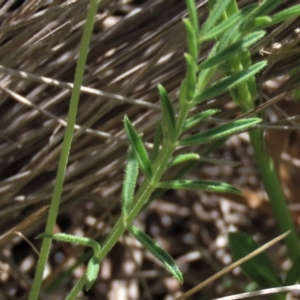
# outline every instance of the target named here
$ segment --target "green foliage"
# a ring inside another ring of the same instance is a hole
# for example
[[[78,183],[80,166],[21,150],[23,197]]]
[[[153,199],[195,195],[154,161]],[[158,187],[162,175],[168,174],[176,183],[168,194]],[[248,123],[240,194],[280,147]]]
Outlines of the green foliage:
[[[186,65],[186,77],[182,82],[179,95],[179,108],[177,112],[163,85],[158,85],[158,91],[160,96],[161,112],[162,118],[156,127],[152,152],[149,157],[140,135],[135,129],[126,115],[124,119],[124,125],[129,144],[128,157],[122,191],[122,214],[101,247],[97,241],[87,238],[61,234],[43,233],[37,237],[82,245],[93,249],[94,254],[89,261],[85,276],[81,279],[68,296],[68,300],[74,299],[81,288],[85,286],[88,291],[97,278],[101,261],[126,231],[130,232],[144,247],[154,255],[179,282],[183,283],[183,276],[170,255],[159,246],[147,235],[131,224],[157,189],[182,189],[241,194],[238,189],[228,184],[213,181],[173,180],[160,182],[168,167],[193,160],[199,160],[199,155],[195,153],[187,153],[174,157],[174,152],[181,146],[190,147],[225,139],[236,133],[250,129],[261,121],[258,117],[234,121],[188,136],[186,132],[204,120],[219,112],[218,108],[205,110],[193,116],[189,116],[192,109],[200,103],[218,96],[226,92],[230,92],[234,100],[244,108],[249,106],[244,103],[253,104],[256,93],[255,75],[266,66],[266,61],[262,61],[252,64],[249,51],[250,47],[265,35],[265,31],[257,31],[257,28],[265,27],[299,15],[300,11],[299,5],[276,14],[272,17],[267,15],[281,2],[276,0],[266,0],[259,4],[250,5],[239,11],[234,0],[226,0],[208,1],[211,12],[204,25],[200,28],[195,0],[186,0],[188,11],[188,19],[183,20],[187,34],[187,45],[188,53],[184,54]],[[267,255],[261,254],[242,266],[244,273],[264,287],[281,286],[282,282]],[[229,239],[234,258],[238,259],[256,249],[257,245],[250,237],[243,234],[231,234]],[[207,59],[198,66],[201,43],[209,40],[216,40],[214,46]],[[61,167],[62,171],[59,180],[60,194],[64,175],[64,169],[66,164],[73,132],[69,133],[69,143],[63,150],[65,160]],[[299,277],[299,261],[296,259],[295,265],[288,274],[286,283],[295,282]],[[145,177],[139,188],[135,192],[139,168],[144,173]],[[226,77],[215,82],[211,83],[217,71],[225,71]],[[88,22],[93,22],[94,15],[99,1],[91,0],[91,6],[94,10]],[[47,227],[46,232],[51,232],[56,216],[54,212],[50,226]],[[35,293],[28,299],[36,300],[39,287],[34,284]],[[71,124],[68,117],[68,125],[74,128],[75,120],[72,113]],[[75,86],[80,90],[82,75]],[[43,261],[47,260],[47,253],[43,251]],[[78,108],[76,102],[72,107],[73,112]],[[83,50],[87,51],[88,41]],[[257,134],[257,130],[252,131]],[[185,136],[181,136],[185,131]]]

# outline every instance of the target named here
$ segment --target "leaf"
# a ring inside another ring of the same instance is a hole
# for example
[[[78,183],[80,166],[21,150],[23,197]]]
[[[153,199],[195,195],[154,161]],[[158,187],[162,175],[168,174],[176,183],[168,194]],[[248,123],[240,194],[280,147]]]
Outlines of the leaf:
[[[194,29],[189,19],[183,19],[183,23],[184,23],[187,34],[187,41],[188,51],[192,58],[197,62],[198,58],[198,49],[197,34]]]
[[[195,93],[196,85],[196,75],[198,67],[197,66],[196,62],[192,57],[192,56],[188,54],[184,54],[185,60],[186,60],[187,72],[187,86],[186,95],[187,101],[192,101]]]
[[[284,285],[290,285],[294,284],[299,280],[300,276],[300,256],[298,256],[298,258],[294,261],[292,266],[288,272],[286,278],[284,282]]]
[[[197,8],[195,0],[186,0],[186,3],[188,11],[189,19],[195,32],[198,38],[199,30],[199,24]]]
[[[99,271],[100,267],[100,261],[98,257],[94,256],[89,260],[85,275],[86,277],[86,285],[85,287],[86,291],[90,290],[90,289],[94,283],[98,276]]]
[[[258,17],[265,16],[267,15],[275,8],[281,3],[281,0],[265,0],[260,4],[253,10],[248,14],[245,17],[243,21],[242,30],[246,30],[249,28],[250,31],[251,29],[251,22],[257,18]]]
[[[263,37],[266,33],[265,31],[259,31],[252,33],[245,37],[241,40],[229,46],[214,56],[206,60],[206,61],[199,65],[198,69],[201,70],[205,69],[210,68],[228,60],[230,58],[242,51],[246,50],[247,49],[252,45]]]
[[[162,126],[160,122],[159,121],[156,125],[155,133],[154,135],[154,139],[153,148],[150,157],[150,161],[153,163],[156,159],[159,152],[160,145],[162,138]]]
[[[149,180],[152,176],[152,170],[148,155],[144,146],[138,134],[135,130],[127,116],[125,116],[124,119],[124,123],[127,136],[129,140],[130,144],[139,163],[140,167]]]
[[[126,222],[126,219],[130,211],[133,198],[139,170],[139,165],[134,153],[132,149],[130,148],[129,147],[128,154],[128,159],[125,171],[125,175],[124,180],[122,191],[122,212],[123,218]]]
[[[300,15],[300,4],[294,6],[281,11],[272,16],[272,21],[270,25],[273,25],[298,16]]]
[[[202,144],[214,141],[215,140],[224,138],[242,131],[244,131],[261,122],[261,119],[257,118],[247,118],[249,119],[236,120],[216,127],[193,135],[182,139],[179,144],[183,146],[190,146]]]
[[[183,180],[173,180],[171,181],[167,181],[159,183],[158,187],[166,189],[174,189],[195,190],[200,190],[213,192],[230,193],[234,194],[241,195],[241,191],[233,186],[225,183],[219,182],[209,181],[205,181]]]
[[[199,154],[193,153],[185,153],[187,154],[182,154],[177,156],[170,161],[168,165],[168,167],[171,167],[176,165],[182,163],[193,160],[199,160],[200,158]]]
[[[246,81],[260,71],[266,66],[267,62],[265,61],[261,61],[251,66],[247,69],[233,74],[233,75],[226,77],[212,84],[207,88],[203,91],[194,97],[194,102],[199,103],[209,99],[211,99],[222,94],[237,85],[241,83]]]
[[[263,252],[254,257],[240,266],[246,276],[258,283],[261,287],[265,288],[277,286],[282,286],[282,280],[278,275],[272,263],[267,254]],[[236,261],[256,250],[260,246],[251,238],[253,237],[241,232],[229,233],[229,245],[233,256]]]
[[[187,96],[187,81],[188,80],[184,79],[181,84],[179,94],[179,100],[180,108],[185,107],[188,101]]]
[[[173,276],[176,279],[181,283],[183,283],[183,277],[181,272],[172,257],[156,243],[147,235],[138,228],[132,225],[128,225],[127,228],[130,233],[145,247],[148,251],[158,259]]]
[[[162,115],[162,127],[163,131],[164,139],[167,140],[174,142],[176,139],[176,129],[175,114],[172,102],[170,100],[166,91],[162,85],[159,85],[158,88],[160,96],[161,101]]]
[[[186,131],[190,129],[202,121],[214,115],[221,111],[218,109],[210,109],[199,113],[194,116],[191,117],[186,120],[183,126],[182,132]]]
[[[84,246],[93,248],[94,252],[95,256],[96,255],[100,252],[100,248],[101,248],[99,244],[96,240],[86,237],[82,237],[64,233],[40,233],[42,234],[38,234],[36,238],[46,238],[53,239],[57,241],[60,241],[68,243],[76,244]]]
[[[256,4],[252,4],[242,9],[236,13],[234,14],[229,18],[219,24],[203,36],[199,37],[201,42],[210,40],[215,39],[221,35],[231,27],[239,23],[251,12],[256,8],[259,6]]]
[[[205,22],[203,26],[201,32],[200,30],[200,35],[204,35],[211,30],[220,18],[226,9],[231,0],[217,0],[214,5],[213,8],[210,12],[209,16]]]

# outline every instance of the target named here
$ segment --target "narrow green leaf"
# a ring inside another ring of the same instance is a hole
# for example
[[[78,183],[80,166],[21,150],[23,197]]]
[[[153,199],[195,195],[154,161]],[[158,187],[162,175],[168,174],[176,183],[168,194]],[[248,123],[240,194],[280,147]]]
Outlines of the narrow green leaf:
[[[132,149],[130,148],[129,147],[128,154],[128,159],[125,171],[125,175],[124,180],[122,191],[122,214],[125,221],[127,217],[130,212],[132,202],[134,194],[139,168],[139,164]]]
[[[164,250],[157,244],[147,235],[139,229],[136,227],[132,225],[128,225],[127,228],[130,233],[153,255],[157,258],[174,277],[176,279],[181,283],[183,283],[183,277],[181,272],[172,257]]]
[[[292,266],[288,272],[286,278],[284,282],[284,285],[290,285],[294,284],[299,280],[300,276],[300,256],[298,256],[298,258],[294,261]]]
[[[171,181],[167,181],[159,183],[158,187],[166,189],[173,189],[194,190],[198,190],[214,192],[229,193],[241,195],[241,191],[233,186],[225,183],[219,182],[209,181],[205,181],[183,180],[173,180]]]
[[[181,85],[179,93],[179,100],[180,108],[185,107],[188,101],[187,96],[187,81],[188,80],[184,79],[181,84]]]
[[[214,115],[221,111],[218,109],[210,109],[199,113],[194,116],[191,117],[186,120],[183,127],[182,132],[186,131],[190,129],[202,121]]]
[[[266,33],[265,31],[258,31],[253,33],[252,33],[245,37],[241,40],[229,46],[214,56],[208,59],[204,62],[199,65],[198,69],[201,70],[205,69],[210,68],[228,60],[230,58],[242,51],[246,50],[247,49],[263,37]]]
[[[199,24],[197,8],[195,0],[186,0],[187,9],[188,9],[189,20],[190,20],[195,32],[197,32],[196,33],[198,37],[199,31]]]
[[[185,153],[187,154],[182,154],[175,157],[169,162],[168,167],[171,167],[177,165],[181,163],[187,162],[193,160],[199,160],[200,158],[199,154],[193,153]]]
[[[300,14],[300,4],[294,6],[281,11],[272,16],[272,21],[270,25],[273,25],[282,22],[291,18],[298,17]]]
[[[84,246],[93,248],[94,252],[95,256],[96,255],[100,252],[100,248],[101,248],[99,244],[96,240],[86,237],[82,237],[64,233],[40,233],[42,234],[38,234],[36,238],[44,238],[55,239],[53,240],[69,243],[76,244]]]
[[[186,89],[187,97],[187,101],[192,101],[195,93],[196,85],[196,76],[198,67],[197,66],[196,62],[192,57],[192,56],[188,54],[184,54],[185,60],[186,60],[187,72],[187,91]]]
[[[265,61],[261,61],[251,66],[247,69],[233,74],[233,75],[226,77],[212,84],[207,88],[203,91],[194,97],[194,102],[199,103],[209,99],[211,99],[222,94],[232,88],[241,83],[246,81],[260,71],[266,66],[267,62]]]
[[[158,88],[160,96],[161,101],[162,115],[162,127],[164,138],[165,140],[169,140],[173,142],[176,140],[176,129],[175,114],[172,102],[170,100],[166,91],[162,85],[159,85]]]
[[[85,287],[86,291],[90,290],[90,289],[94,283],[98,276],[99,271],[100,267],[100,260],[95,256],[94,256],[89,260],[85,275],[86,277],[86,285]]]
[[[124,119],[125,130],[131,146],[138,161],[141,169],[149,180],[152,176],[152,170],[149,158],[145,148],[138,134],[135,130],[127,116],[125,116]]]
[[[265,0],[255,8],[255,9],[245,16],[243,23],[244,30],[247,30],[248,26],[250,31],[251,29],[251,25],[249,26],[250,23],[258,17],[265,16],[266,16],[281,3],[282,0]]]
[[[262,121],[258,118],[247,118],[249,119],[236,120],[216,127],[193,135],[182,139],[180,142],[180,145],[185,146],[190,146],[202,144],[214,141],[215,140],[224,138],[237,133],[248,129]]]
[[[187,42],[188,50],[189,54],[193,57],[194,61],[196,61],[197,63],[198,57],[198,49],[197,34],[194,29],[189,19],[183,19],[183,23],[184,23],[187,34]]]
[[[156,125],[156,127],[154,137],[153,149],[152,149],[150,157],[150,161],[153,163],[156,159],[159,152],[160,145],[162,140],[162,126],[160,122],[159,121]]]
[[[239,23],[251,12],[259,5],[255,4],[252,4],[242,9],[238,12],[234,14],[229,18],[219,24],[209,31],[203,36],[199,37],[201,42],[210,40],[215,39],[221,35],[231,27]]]
[[[262,287],[265,288],[277,286],[282,286],[282,280],[278,275],[272,263],[267,254],[263,252],[254,257],[248,261],[242,264],[241,267],[245,275],[256,282]],[[236,261],[256,250],[260,246],[251,238],[253,237],[241,232],[229,233],[229,245],[233,256]]]
[[[204,35],[212,29],[220,18],[223,13],[225,12],[226,8],[231,1],[232,0],[217,0],[213,7],[213,8],[210,12],[209,16],[205,22],[203,26],[201,32],[200,30],[200,35]]]

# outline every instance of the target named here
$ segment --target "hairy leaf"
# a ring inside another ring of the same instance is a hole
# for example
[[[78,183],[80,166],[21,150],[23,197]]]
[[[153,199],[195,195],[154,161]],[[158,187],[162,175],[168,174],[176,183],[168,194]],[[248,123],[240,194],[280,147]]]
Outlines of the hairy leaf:
[[[179,164],[182,163],[193,160],[199,160],[200,158],[199,154],[193,153],[187,153],[179,155],[174,158],[169,162],[168,167],[171,167]]]
[[[187,54],[184,54],[186,62],[187,70],[187,77],[186,75],[187,81],[187,92],[186,90],[187,96],[187,101],[189,101],[193,100],[194,94],[195,94],[196,82],[197,65],[195,60],[193,59],[191,55]]]
[[[241,191],[233,186],[225,183],[220,182],[208,181],[183,180],[174,180],[170,181],[167,181],[159,183],[159,187],[161,188],[168,189],[175,189],[194,190],[198,190],[214,192],[231,193],[240,195]]]
[[[257,4],[253,4],[248,6],[234,14],[229,18],[219,24],[209,31],[203,36],[200,37],[201,41],[206,41],[214,39],[220,36],[221,35],[231,27],[239,23],[252,11],[259,6]]]
[[[281,11],[272,16],[272,20],[271,25],[273,25],[282,22],[291,18],[298,17],[300,14],[300,4],[294,6]]]
[[[197,62],[198,58],[198,49],[197,34],[194,29],[189,19],[183,19],[183,23],[184,23],[187,34],[187,41],[188,51],[192,58]]]
[[[85,275],[86,277],[86,285],[85,287],[87,292],[91,288],[98,276],[99,271],[100,267],[100,260],[95,256],[94,256],[89,260]]]
[[[247,118],[249,119],[236,120],[216,127],[193,135],[182,139],[180,142],[180,145],[185,146],[190,146],[202,144],[214,141],[215,140],[224,138],[239,132],[244,131],[261,122],[261,119],[257,118]]]
[[[42,234],[38,234],[36,238],[46,238],[53,239],[57,241],[61,241],[63,242],[76,244],[93,248],[95,255],[96,255],[100,252],[100,248],[101,248],[99,244],[96,240],[90,238],[77,236],[69,234],[63,233],[40,233]]]
[[[165,140],[169,140],[173,142],[176,140],[176,131],[175,114],[172,102],[170,100],[166,91],[162,85],[159,85],[158,88],[160,96],[161,101],[162,115],[162,126],[164,138]]]
[[[123,217],[126,220],[127,217],[130,212],[132,202],[136,185],[139,168],[139,164],[132,149],[130,148],[129,147],[128,154],[128,159],[125,171],[125,175],[124,180],[122,191],[122,211]]]
[[[153,163],[157,157],[159,150],[162,138],[162,126],[160,122],[159,121],[156,125],[156,127],[154,137],[153,149],[152,149],[150,157],[150,161]]]
[[[201,32],[200,30],[200,35],[204,35],[212,29],[220,18],[222,14],[223,14],[231,0],[217,0],[214,5],[213,9],[210,12],[209,16],[203,26]]]
[[[141,169],[149,180],[152,176],[152,170],[149,158],[145,148],[138,134],[135,130],[127,116],[125,116],[124,119],[125,130],[131,146],[138,161]]]
[[[130,233],[152,254],[157,258],[174,277],[176,279],[181,283],[183,283],[183,277],[181,272],[172,257],[156,243],[147,235],[139,229],[136,227],[132,225],[128,225],[127,228]]]
[[[183,127],[182,132],[186,131],[190,129],[202,121],[214,115],[221,111],[218,109],[209,109],[195,115],[191,117],[186,120]]]
[[[199,65],[199,70],[204,70],[202,69],[210,68],[228,60],[230,58],[242,51],[246,50],[247,49],[252,45],[262,38],[265,34],[267,32],[263,31],[259,31],[250,34],[239,41],[229,46],[217,54],[215,56],[211,57],[204,62]]]
[[[232,88],[241,83],[246,81],[260,71],[266,66],[267,62],[265,61],[261,61],[251,66],[247,69],[233,74],[233,75],[226,77],[212,84],[207,88],[203,91],[194,97],[194,102],[199,103],[209,99],[211,99],[222,94]]]

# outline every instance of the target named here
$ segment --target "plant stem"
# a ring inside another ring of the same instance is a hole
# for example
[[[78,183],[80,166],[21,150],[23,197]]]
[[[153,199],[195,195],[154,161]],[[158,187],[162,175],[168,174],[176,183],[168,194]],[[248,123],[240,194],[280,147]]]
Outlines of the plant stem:
[[[286,202],[279,178],[274,167],[274,164],[263,144],[263,134],[262,130],[253,130],[249,132],[251,142],[257,163],[263,182],[266,191],[277,223],[282,233],[286,232],[290,230],[290,234],[285,238],[288,254],[291,259],[294,260],[299,256],[299,245],[297,235]],[[231,95],[233,99],[241,108],[244,113],[250,110],[254,107],[254,98],[256,94],[256,87],[253,86],[254,78],[246,82],[242,83],[237,86],[237,91],[232,90]],[[248,67],[243,63],[251,63],[249,53],[242,53],[229,60],[229,64],[235,72],[239,71]],[[226,10],[226,15],[228,17],[237,12],[238,8],[235,1],[233,0]]]
[[[94,20],[100,0],[91,0],[89,8],[82,38],[80,45],[80,49],[75,74],[74,85],[71,96],[66,128],[59,161],[57,174],[53,193],[46,225],[45,232],[50,233],[52,232],[55,225],[62,193],[65,174],[70,150],[71,146],[76,118],[81,86],[91,37],[92,33]],[[51,243],[51,239],[43,239],[42,245],[36,269],[36,271],[31,290],[30,289],[29,300],[37,300],[43,277],[44,270],[49,254]]]
[[[289,235],[285,239],[289,256],[293,261],[299,256],[299,245],[297,236],[286,202],[281,185],[280,181],[276,172],[272,159],[269,155],[264,147],[262,139],[262,130],[252,130],[249,134],[257,163],[266,191],[270,200],[270,204],[272,208],[274,215],[281,232],[291,231]]]

